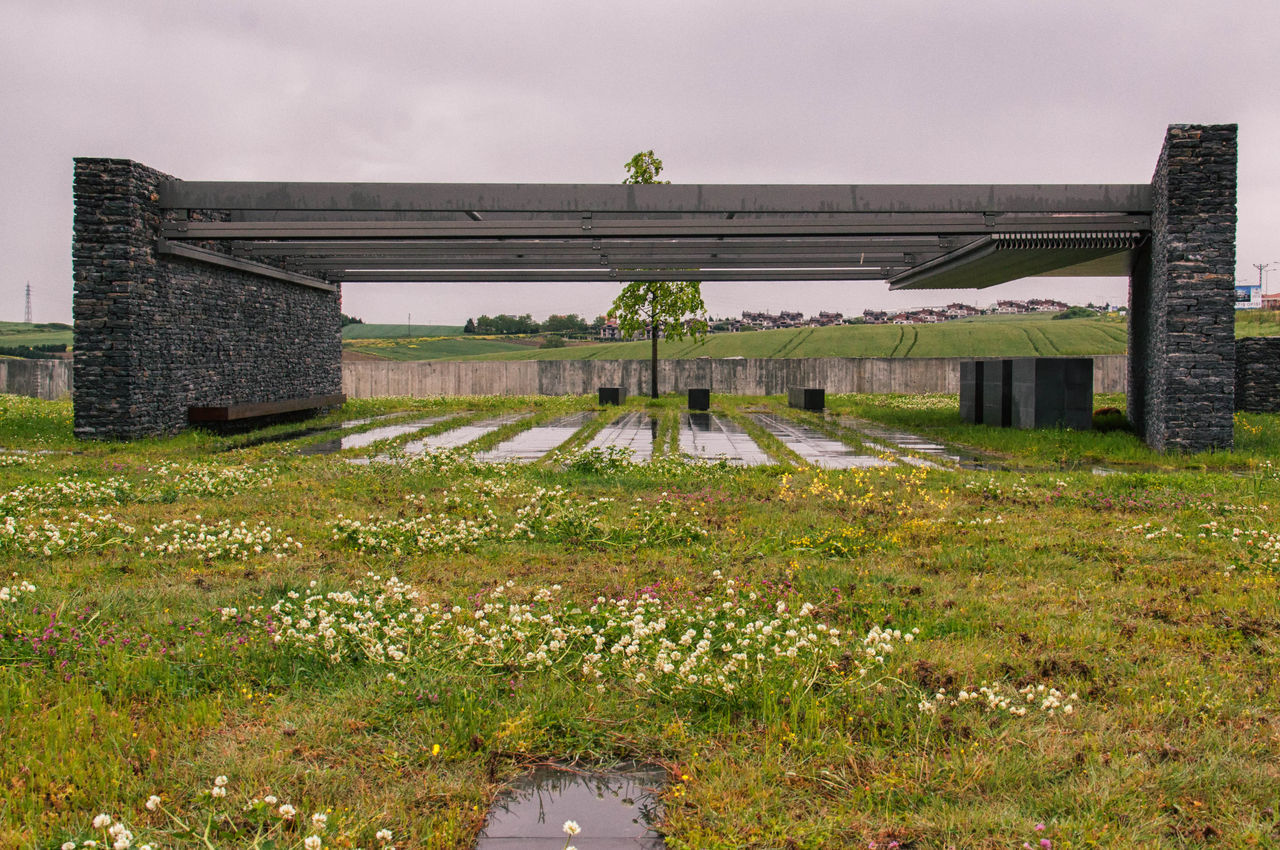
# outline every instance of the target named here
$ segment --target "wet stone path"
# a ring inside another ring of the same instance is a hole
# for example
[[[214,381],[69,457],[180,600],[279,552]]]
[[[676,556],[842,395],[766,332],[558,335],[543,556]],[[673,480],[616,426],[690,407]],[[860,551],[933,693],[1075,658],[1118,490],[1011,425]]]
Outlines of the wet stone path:
[[[476,455],[477,460],[483,462],[506,462],[529,463],[539,459],[563,443],[596,417],[596,413],[584,412],[561,417],[550,422],[535,426],[514,436],[488,451]]]
[[[580,850],[659,850],[665,847],[664,839],[651,828],[662,816],[657,794],[666,778],[664,769],[656,766],[626,764],[607,770],[584,770],[566,766],[540,766],[518,781],[496,800],[488,814],[487,824],[476,843],[476,850],[561,850],[567,841]],[[570,839],[563,830],[564,823],[571,820],[578,824],[582,831]]]
[[[361,448],[380,440],[391,439],[413,433],[445,420],[447,416],[434,416],[407,422],[389,425],[312,444],[299,449],[300,455],[325,455],[348,449]],[[342,423],[339,428],[356,427],[385,417],[376,417]]]
[[[499,416],[475,422],[407,443],[403,447],[403,453],[407,455],[421,454],[428,449],[457,448],[465,445],[505,425],[524,419],[533,414],[527,412]]]
[[[775,413],[753,414],[752,419],[811,465],[826,469],[865,468],[894,465],[893,461],[876,455],[860,454],[846,444],[831,438],[814,429],[788,420]]]
[[[752,466],[770,463],[770,457],[761,450],[752,438],[734,422],[711,413],[689,412],[681,415],[679,442],[681,452],[696,457],[715,460],[722,458],[735,465]]]
[[[652,457],[658,426],[657,420],[646,413],[631,412],[604,426],[588,444],[587,448],[619,447],[628,449],[632,452],[634,461],[647,461]]]

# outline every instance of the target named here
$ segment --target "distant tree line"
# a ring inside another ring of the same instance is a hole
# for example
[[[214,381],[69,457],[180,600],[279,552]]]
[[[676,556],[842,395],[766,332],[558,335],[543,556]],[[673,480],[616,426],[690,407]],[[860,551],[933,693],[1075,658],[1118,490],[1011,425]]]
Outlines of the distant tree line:
[[[0,346],[0,356],[8,356],[29,359],[56,359],[56,354],[67,351],[67,344],[40,344],[32,346]]]
[[[362,324],[365,322],[361,319],[341,313],[341,326],[344,327],[353,324]]]
[[[495,316],[482,315],[474,319],[469,318],[464,326],[464,333],[484,335],[517,335],[550,334],[565,338],[588,338],[597,334],[605,322],[605,317],[601,316],[589,323],[577,314],[553,315],[543,322],[534,321],[529,313],[518,316],[503,314]]]

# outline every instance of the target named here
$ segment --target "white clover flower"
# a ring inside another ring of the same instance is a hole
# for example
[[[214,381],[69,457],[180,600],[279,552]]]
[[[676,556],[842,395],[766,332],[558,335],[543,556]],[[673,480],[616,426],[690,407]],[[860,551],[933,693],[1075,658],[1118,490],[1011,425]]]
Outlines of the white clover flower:
[[[267,795],[263,798],[263,802],[269,806],[273,806],[277,803],[277,798],[273,795]]]
[[[562,827],[564,833],[569,836],[574,836],[580,833],[581,829],[578,823],[573,820],[567,820]]]
[[[222,786],[214,786],[210,791],[211,796],[215,798],[224,798],[226,795],[226,788]]]
[[[322,832],[327,828],[328,818],[326,814],[317,812],[312,816],[311,821],[314,827],[317,831]]]
[[[224,775],[220,775],[215,778],[214,783],[215,786],[222,787],[226,785],[228,781],[227,777]]]
[[[322,847],[322,840],[320,836],[316,835],[309,835],[304,841],[304,847],[308,850],[320,850]]]
[[[391,831],[388,829],[380,829],[375,835],[376,840],[382,843],[386,843],[391,841],[393,836]]]
[[[150,811],[154,811],[161,805],[161,799],[158,795],[154,795],[149,796],[144,806]]]
[[[67,841],[62,844],[60,850],[75,850],[76,846],[75,842]]]
[[[102,829],[108,827],[112,822],[112,818],[108,815],[104,813],[98,815],[93,819],[92,824],[93,828],[98,829]]]
[[[286,802],[280,806],[278,811],[281,816],[287,820],[292,819],[296,813],[296,808]]]

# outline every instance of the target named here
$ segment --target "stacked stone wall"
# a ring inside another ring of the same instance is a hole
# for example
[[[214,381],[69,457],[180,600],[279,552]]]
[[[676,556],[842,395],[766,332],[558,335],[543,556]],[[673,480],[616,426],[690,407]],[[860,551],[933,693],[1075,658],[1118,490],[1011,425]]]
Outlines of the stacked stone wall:
[[[1234,309],[1237,125],[1170,125],[1153,181],[1152,239],[1139,253],[1130,281],[1130,360],[1129,410],[1141,437],[1156,450],[1194,451],[1232,447],[1235,370]]]
[[[176,432],[187,425],[187,407],[277,401],[341,392],[340,295],[246,272],[156,253],[156,244],[164,214],[158,205],[157,188],[168,176],[129,160],[79,159],[75,161],[75,216],[73,258],[75,286],[74,400],[76,436],[87,439],[125,439]]]
[[[1235,406],[1237,410],[1249,412],[1280,412],[1280,336],[1237,339],[1236,359]]]

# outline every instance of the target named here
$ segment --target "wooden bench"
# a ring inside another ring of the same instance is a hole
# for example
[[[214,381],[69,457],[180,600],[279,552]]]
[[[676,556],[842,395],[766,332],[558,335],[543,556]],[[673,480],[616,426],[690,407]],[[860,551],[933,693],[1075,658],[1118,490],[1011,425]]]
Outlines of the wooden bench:
[[[188,419],[189,423],[228,422],[341,405],[347,400],[345,394],[333,394],[266,402],[243,403],[220,406],[192,406],[188,408]]]

